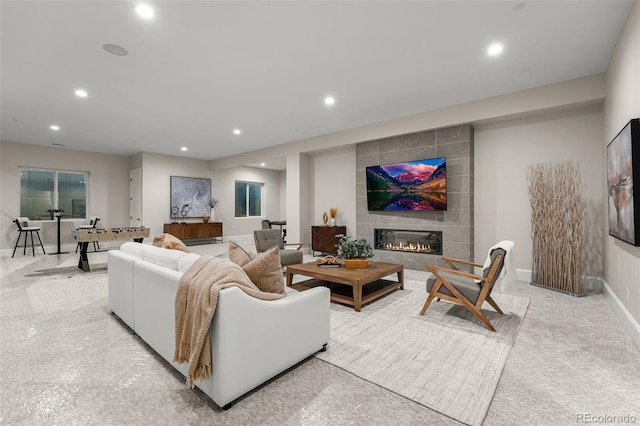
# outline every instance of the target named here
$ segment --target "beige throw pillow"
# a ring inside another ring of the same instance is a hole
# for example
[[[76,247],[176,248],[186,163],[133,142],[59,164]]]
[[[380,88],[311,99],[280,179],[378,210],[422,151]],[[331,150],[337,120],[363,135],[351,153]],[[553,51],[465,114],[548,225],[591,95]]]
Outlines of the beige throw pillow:
[[[153,244],[155,246],[161,247],[166,249],[177,250],[189,253],[187,246],[179,239],[171,234],[165,233],[158,236],[154,237]]]
[[[243,267],[254,259],[258,257],[258,253],[252,253],[245,250],[240,246],[233,242],[229,242],[229,260],[241,267]]]
[[[250,279],[261,291],[273,293],[285,294],[284,282],[280,260],[279,249],[277,246],[269,249],[256,257],[242,267]]]

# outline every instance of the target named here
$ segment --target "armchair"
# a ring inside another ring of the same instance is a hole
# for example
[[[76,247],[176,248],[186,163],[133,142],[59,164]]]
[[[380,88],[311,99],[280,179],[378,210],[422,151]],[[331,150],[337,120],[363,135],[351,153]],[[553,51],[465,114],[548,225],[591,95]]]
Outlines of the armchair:
[[[281,265],[284,266],[292,264],[302,263],[303,258],[303,254],[300,250],[302,244],[287,244],[286,246],[296,247],[293,249],[286,248],[279,230],[275,229],[262,229],[254,231],[254,241],[257,253],[261,253],[274,246],[278,246],[279,248]]]
[[[467,308],[491,331],[496,331],[485,315],[480,309],[485,301],[491,305],[500,315],[504,313],[490,295],[495,284],[503,269],[508,249],[500,247],[492,248],[484,265],[457,259],[443,257],[443,261],[451,267],[449,268],[432,265],[425,266],[434,276],[427,280],[427,291],[429,295],[419,315],[424,315],[434,298],[438,301],[442,299]],[[458,265],[483,268],[483,272],[481,276],[459,270]]]

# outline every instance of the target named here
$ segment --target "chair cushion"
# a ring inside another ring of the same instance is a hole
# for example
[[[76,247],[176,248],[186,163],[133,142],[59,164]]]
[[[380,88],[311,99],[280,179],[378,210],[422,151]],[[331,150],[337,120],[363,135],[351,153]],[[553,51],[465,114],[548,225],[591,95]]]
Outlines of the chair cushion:
[[[490,294],[497,280],[501,273],[505,263],[506,252],[503,248],[497,248],[491,251],[490,256],[491,262],[489,267],[483,269],[483,277],[487,277],[490,271],[491,267],[494,263],[498,255],[502,255],[502,259],[498,269],[496,273],[495,278],[491,284],[491,288],[488,294]]]
[[[457,276],[453,274],[449,274],[438,271],[438,273],[442,275],[442,277],[452,284],[455,288],[459,290],[462,295],[474,304],[476,303],[481,290],[481,286],[471,279],[466,279],[463,277]],[[436,281],[436,276],[431,276],[427,281],[426,289],[429,294]],[[440,287],[439,292],[450,296],[454,296],[444,284]]]
[[[235,243],[232,240],[229,244],[229,260],[241,267],[249,263],[254,259],[258,257],[258,254],[246,251],[242,247]]]
[[[254,231],[254,235],[256,244],[257,251],[264,251],[271,247],[276,246],[280,248],[280,249],[284,249],[284,243],[280,234],[279,230],[275,229],[268,229],[264,230],[258,230]]]
[[[274,293],[285,294],[284,282],[278,247],[272,247],[243,266],[242,268],[251,280],[261,291]]]
[[[292,250],[286,249],[284,250],[280,250],[280,261],[283,266],[294,264],[302,263],[303,255],[302,251],[298,250]]]

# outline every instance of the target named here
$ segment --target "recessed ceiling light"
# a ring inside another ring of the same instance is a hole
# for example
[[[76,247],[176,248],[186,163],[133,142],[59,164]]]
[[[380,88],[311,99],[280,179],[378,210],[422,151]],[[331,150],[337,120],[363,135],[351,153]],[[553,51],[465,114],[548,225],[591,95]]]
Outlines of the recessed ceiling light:
[[[327,96],[324,100],[324,102],[327,106],[331,106],[335,104],[335,98],[331,96]]]
[[[82,98],[86,98],[88,95],[87,91],[86,91],[83,89],[78,89],[76,90],[75,91],[75,95]]]
[[[135,5],[135,10],[137,14],[141,17],[145,19],[149,19],[153,18],[154,14],[154,10],[152,9],[150,5],[142,3],[140,4]]]
[[[487,50],[487,54],[490,56],[495,57],[499,55],[503,52],[503,44],[501,43],[494,43],[489,46]]]
[[[121,46],[113,44],[103,44],[103,49],[107,52],[114,55],[119,56],[126,56],[128,55],[128,51],[124,48]]]
[[[51,124],[50,129],[56,131],[60,130],[60,127],[57,125],[52,125]]]
[[[259,164],[263,167],[266,166],[266,163],[262,162]]]
[[[182,152],[183,151],[187,151],[189,149],[186,147],[181,147]]]
[[[239,135],[241,134],[241,130],[236,128],[236,129],[233,130],[233,132],[235,135]]]

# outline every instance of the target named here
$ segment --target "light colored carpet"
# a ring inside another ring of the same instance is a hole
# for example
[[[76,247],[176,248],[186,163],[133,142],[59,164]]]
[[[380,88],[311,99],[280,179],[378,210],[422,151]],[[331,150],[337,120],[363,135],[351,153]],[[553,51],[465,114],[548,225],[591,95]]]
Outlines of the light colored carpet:
[[[419,314],[427,295],[424,282],[406,279],[404,291],[398,291],[367,305],[359,313],[349,307],[331,303],[331,337],[327,351],[316,356],[357,376],[399,394],[464,423],[476,425],[481,424],[490,405],[509,353],[514,343],[529,304],[529,299],[505,294],[496,295],[494,299],[506,314],[501,316],[487,304],[483,310],[498,332],[491,332],[471,313],[464,308],[445,302],[433,302],[423,317]]]

